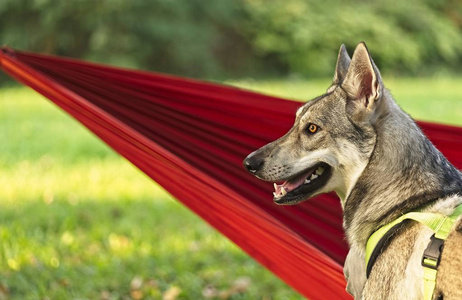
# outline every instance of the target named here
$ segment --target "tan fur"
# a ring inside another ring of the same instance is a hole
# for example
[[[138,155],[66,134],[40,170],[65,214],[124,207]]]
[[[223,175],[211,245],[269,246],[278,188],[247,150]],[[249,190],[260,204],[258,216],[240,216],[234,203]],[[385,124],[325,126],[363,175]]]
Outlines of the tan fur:
[[[424,226],[414,222],[399,230],[392,238],[391,242],[377,259],[369,278],[366,282],[363,292],[362,300],[378,300],[385,299],[392,300],[404,299],[408,300],[417,299],[422,299],[423,295],[419,287],[423,285],[423,268],[420,264],[423,252],[429,243],[429,238],[433,233]],[[460,218],[445,242],[442,254],[441,262],[438,268],[436,289],[432,298],[436,300],[458,300],[462,299],[462,278],[461,274],[462,266],[462,218]]]
[[[410,286],[411,282],[404,282],[403,280],[410,272],[408,268],[408,263],[414,251],[414,246],[417,237],[423,226],[414,223],[399,230],[392,238],[391,242],[382,254],[378,256],[369,278],[366,282],[363,292],[363,300],[380,300],[384,299],[393,300],[401,300],[422,299],[417,295],[410,294],[416,290]]]
[[[443,249],[442,256],[437,276],[437,283],[434,295],[434,299],[438,299],[441,294],[444,300],[458,300],[462,299],[462,218],[459,218],[458,222],[456,223],[455,230],[451,232],[446,241]]]

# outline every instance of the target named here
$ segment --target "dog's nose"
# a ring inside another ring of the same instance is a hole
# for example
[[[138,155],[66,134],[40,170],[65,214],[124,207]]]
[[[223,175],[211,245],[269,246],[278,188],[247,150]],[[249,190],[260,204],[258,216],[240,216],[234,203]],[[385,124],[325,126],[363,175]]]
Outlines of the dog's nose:
[[[244,161],[243,163],[245,167],[250,173],[254,174],[259,170],[260,170],[263,165],[263,159],[262,159],[257,156],[253,155],[249,155]]]

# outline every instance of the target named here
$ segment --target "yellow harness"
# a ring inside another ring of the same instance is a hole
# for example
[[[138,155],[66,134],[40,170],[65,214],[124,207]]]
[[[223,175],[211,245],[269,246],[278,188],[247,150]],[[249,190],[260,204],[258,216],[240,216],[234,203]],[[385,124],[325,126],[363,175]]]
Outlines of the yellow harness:
[[[366,273],[368,277],[376,258],[381,251],[382,246],[385,244],[391,232],[401,224],[405,220],[413,220],[422,223],[432,230],[434,234],[430,239],[430,241],[422,256],[422,265],[424,269],[424,300],[431,300],[436,284],[437,269],[440,261],[442,246],[457,219],[462,213],[462,204],[457,207],[451,215],[447,216],[441,214],[425,212],[411,212],[403,215],[394,221],[383,226],[373,233],[369,238],[366,245]]]

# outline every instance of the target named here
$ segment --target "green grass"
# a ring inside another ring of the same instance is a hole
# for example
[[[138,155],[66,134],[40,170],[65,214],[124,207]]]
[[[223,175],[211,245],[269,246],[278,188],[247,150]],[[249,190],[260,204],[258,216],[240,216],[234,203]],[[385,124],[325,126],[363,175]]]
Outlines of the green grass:
[[[206,294],[231,292],[230,299],[301,299],[298,294],[250,258],[234,245],[173,199],[143,174],[109,149],[79,124],[33,91],[21,87],[0,89],[0,225],[0,299],[161,299],[166,294],[178,294],[178,299],[204,299]],[[446,123],[462,125],[462,79],[444,79],[419,79],[385,80],[401,106],[417,118]],[[231,84],[294,99],[307,99],[322,93],[328,85],[328,80],[306,81],[262,81],[241,80]],[[232,293],[234,285],[244,284],[243,292]]]

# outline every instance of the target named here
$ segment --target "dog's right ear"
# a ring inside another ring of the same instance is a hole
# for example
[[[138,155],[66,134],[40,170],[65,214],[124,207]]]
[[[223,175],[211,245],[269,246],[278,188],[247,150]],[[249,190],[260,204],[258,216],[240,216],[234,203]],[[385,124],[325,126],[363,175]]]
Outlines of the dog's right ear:
[[[344,44],[343,43],[340,47],[337,60],[335,72],[333,80],[333,85],[341,85],[347,73],[350,63],[351,60]]]
[[[383,94],[384,88],[380,73],[374,63],[364,42],[361,42],[355,49],[348,71],[341,85],[348,95],[347,112],[356,120],[361,122],[366,121],[373,121],[380,112],[378,110],[379,105]]]

